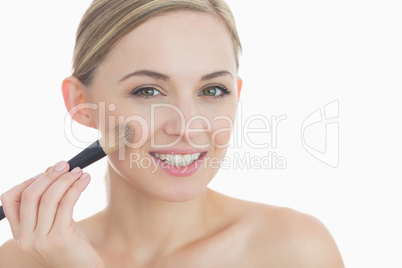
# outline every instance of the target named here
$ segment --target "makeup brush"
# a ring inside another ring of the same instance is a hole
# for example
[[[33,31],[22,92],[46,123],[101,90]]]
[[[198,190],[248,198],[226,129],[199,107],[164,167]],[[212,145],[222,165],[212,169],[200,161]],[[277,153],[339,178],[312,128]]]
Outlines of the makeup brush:
[[[132,140],[134,133],[133,128],[126,124],[122,124],[113,129],[100,139],[96,141],[89,146],[77,155],[68,161],[69,165],[69,172],[76,167],[80,167],[82,169],[106,156],[107,155],[116,151],[120,148],[124,146]],[[0,208],[0,221],[5,218],[5,216],[2,205]]]

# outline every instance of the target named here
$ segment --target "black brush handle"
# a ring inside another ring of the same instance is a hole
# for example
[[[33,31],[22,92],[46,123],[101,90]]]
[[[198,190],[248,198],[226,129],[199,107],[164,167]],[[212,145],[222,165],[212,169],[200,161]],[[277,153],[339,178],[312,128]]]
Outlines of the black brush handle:
[[[77,155],[68,161],[70,167],[69,171],[70,171],[76,167],[80,167],[82,169],[95,162],[106,156],[106,154],[102,148],[99,142],[100,141],[96,141]]]
[[[102,148],[99,142],[100,141],[96,141],[77,155],[68,161],[70,167],[69,170],[70,171],[76,167],[80,167],[82,169],[95,162],[106,156],[106,154]],[[0,206],[0,221],[5,218],[5,216],[4,211],[2,206]]]
[[[2,206],[0,206],[0,221],[5,218],[5,216],[4,211]]]

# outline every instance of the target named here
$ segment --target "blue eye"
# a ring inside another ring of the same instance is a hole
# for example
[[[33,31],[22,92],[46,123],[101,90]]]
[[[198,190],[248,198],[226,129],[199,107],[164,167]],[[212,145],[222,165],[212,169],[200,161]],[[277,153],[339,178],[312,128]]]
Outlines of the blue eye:
[[[221,86],[208,86],[201,91],[200,95],[217,98],[222,98],[226,95],[232,93],[225,88]]]
[[[154,88],[150,87],[142,87],[144,88],[140,88],[131,94],[142,98],[150,98],[154,96],[162,94],[159,91]]]

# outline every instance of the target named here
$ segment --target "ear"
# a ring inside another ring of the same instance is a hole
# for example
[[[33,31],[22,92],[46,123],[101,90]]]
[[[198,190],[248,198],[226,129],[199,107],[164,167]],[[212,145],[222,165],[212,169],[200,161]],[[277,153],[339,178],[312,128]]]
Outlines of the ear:
[[[238,100],[240,97],[241,91],[243,82],[241,78],[239,77],[238,76],[237,81],[238,96]]]
[[[89,127],[96,128],[94,121],[88,109],[94,109],[90,103],[87,103],[86,97],[86,93],[87,89],[79,80],[79,79],[74,76],[71,76],[64,79],[62,83],[62,93],[65,105],[65,106],[73,120],[81,124]]]

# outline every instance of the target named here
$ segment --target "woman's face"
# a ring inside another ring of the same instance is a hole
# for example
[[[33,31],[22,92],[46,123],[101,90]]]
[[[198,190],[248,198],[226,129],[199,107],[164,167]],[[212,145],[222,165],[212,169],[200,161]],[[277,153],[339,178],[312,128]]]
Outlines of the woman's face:
[[[129,122],[134,128],[134,138],[125,150],[109,155],[109,163],[122,178],[141,191],[164,200],[175,201],[187,201],[204,190],[219,168],[219,161],[225,156],[234,122],[238,98],[236,61],[232,41],[228,31],[223,23],[207,14],[185,11],[167,13],[167,14],[153,18],[139,26],[117,44],[97,70],[92,83],[87,89],[87,100],[98,105],[98,110],[91,110],[95,123],[102,134],[123,122]]]

